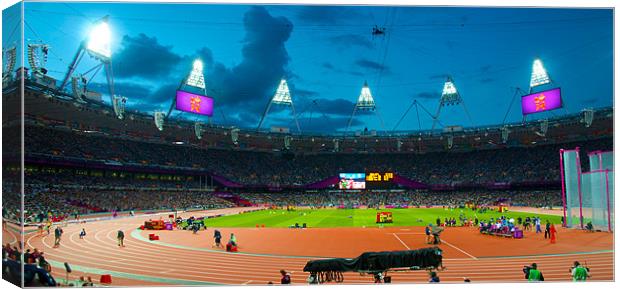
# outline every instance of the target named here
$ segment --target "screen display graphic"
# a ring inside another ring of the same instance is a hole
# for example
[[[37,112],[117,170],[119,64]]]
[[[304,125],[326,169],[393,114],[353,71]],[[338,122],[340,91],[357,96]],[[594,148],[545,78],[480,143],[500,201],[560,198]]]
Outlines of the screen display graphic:
[[[340,173],[339,175],[340,179],[339,184],[339,189],[346,190],[350,190],[365,189],[366,185],[365,181],[366,177],[365,173]]]
[[[203,115],[212,116],[213,112],[213,99],[209,97],[196,94],[180,90],[177,90],[176,95],[176,109],[182,111],[197,114]]]
[[[522,97],[522,111],[523,115],[526,115],[545,111],[554,110],[562,107],[561,91],[559,87],[554,89],[548,90],[545,91],[527,95]]]

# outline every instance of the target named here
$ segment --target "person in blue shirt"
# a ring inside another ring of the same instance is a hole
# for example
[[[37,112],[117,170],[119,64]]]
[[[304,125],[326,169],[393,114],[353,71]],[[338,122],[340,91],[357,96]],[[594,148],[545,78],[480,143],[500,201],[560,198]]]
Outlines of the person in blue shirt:
[[[215,247],[221,248],[222,247],[221,242],[221,238],[222,238],[221,234],[219,230],[215,230],[214,232],[214,236],[213,236],[215,240]]]
[[[440,280],[436,272],[430,272],[429,284],[430,283],[439,283],[440,281]]]
[[[426,241],[427,244],[431,244],[431,230],[432,224],[429,224],[429,225],[425,227]]]

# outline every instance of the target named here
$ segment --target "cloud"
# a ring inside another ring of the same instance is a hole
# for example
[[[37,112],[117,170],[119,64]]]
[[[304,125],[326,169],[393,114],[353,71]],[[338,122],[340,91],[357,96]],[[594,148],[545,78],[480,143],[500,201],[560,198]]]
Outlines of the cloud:
[[[349,71],[345,72],[347,73],[354,76],[363,76],[366,74],[356,71]]]
[[[582,103],[590,105],[593,104],[597,103],[599,100],[599,98],[595,97],[591,97],[593,98],[587,98],[582,100]]]
[[[116,81],[114,85],[115,94],[121,95],[126,97],[129,99],[141,99],[139,98],[145,99],[150,97],[151,92],[150,88],[134,82],[120,81]],[[108,94],[108,88],[107,83],[91,83],[88,89]]]
[[[389,71],[388,67],[384,65],[370,60],[364,59],[360,59],[355,62],[355,66],[356,65],[362,68],[373,70],[381,70],[385,72]]]
[[[293,26],[289,20],[283,17],[272,17],[264,7],[254,6],[246,13],[243,20],[246,33],[242,50],[242,60],[239,65],[229,68],[220,63],[215,63],[207,77],[221,92],[217,99],[219,105],[234,106],[241,104],[252,112],[262,111],[264,104],[268,101],[277,87],[281,78],[287,75],[286,67],[289,61],[289,56],[284,45],[290,36]]]
[[[302,22],[308,23],[331,24],[331,25],[345,23],[349,21],[354,21],[365,16],[360,13],[358,9],[352,9],[347,7],[331,6],[314,6],[311,5],[307,6],[302,6],[296,15],[296,18]]]
[[[160,78],[168,76],[173,69],[179,64],[182,59],[180,56],[172,52],[172,47],[160,45],[155,37],[149,37],[142,33],[135,37],[125,35],[122,40],[120,50],[112,56],[114,68],[115,77],[124,78],[138,77],[148,79]]]
[[[312,118],[308,117],[303,117],[298,119],[302,132],[334,132],[346,129],[349,121],[349,117],[343,116],[337,116],[317,117],[316,112]],[[275,126],[289,127],[293,130],[296,130],[294,122],[291,125],[290,121],[279,121],[272,124]],[[364,123],[357,119],[353,118],[351,121],[351,131],[354,131],[356,127],[360,127],[364,125]]]
[[[482,83],[489,83],[495,81],[495,79],[491,78],[484,78],[479,80],[481,84]]]
[[[326,62],[322,64],[322,67],[330,70],[334,70],[335,68],[331,63],[327,62]]]
[[[319,93],[315,91],[308,90],[296,88],[290,90],[293,95],[293,97],[305,97],[303,98],[311,97],[315,97],[319,95]]]
[[[194,59],[198,57],[203,61],[207,75],[205,75],[209,95],[214,97],[217,110],[225,112],[227,124],[255,126],[263,112],[267,103],[277,87],[282,77],[300,78],[286,69],[290,58],[284,44],[291,35],[293,24],[284,17],[272,17],[264,7],[256,6],[250,8],[244,15],[243,22],[245,33],[241,54],[242,58],[238,65],[229,67],[214,60],[211,50],[207,47],[202,47],[190,55],[180,55],[173,52],[172,47],[159,44],[157,38],[141,34],[135,37],[124,36],[121,49],[114,55],[115,63],[119,68],[115,72],[115,76],[136,81],[134,87],[119,88],[120,92],[127,91],[128,105],[145,112],[149,113],[156,109],[167,109],[174,98],[178,83],[188,72]],[[144,87],[137,79],[142,79],[157,83],[160,87],[150,88]],[[301,90],[295,93],[312,96],[313,91]],[[286,109],[286,107],[274,106],[271,111],[276,112]],[[184,114],[175,117],[185,118]]]
[[[335,45],[342,46],[346,47],[357,46],[365,48],[369,48],[369,49],[373,47],[372,42],[366,37],[356,34],[344,34],[346,35],[335,36],[328,38],[328,41]]]
[[[488,64],[486,65],[484,65],[480,67],[480,71],[483,73],[485,73],[489,71],[492,67],[492,65]]]
[[[350,116],[355,105],[355,103],[349,100],[340,98],[334,99],[318,98],[313,99],[306,99],[299,103],[302,107],[306,108],[305,114],[309,114],[311,110],[314,115],[322,115],[322,114],[334,116]],[[362,110],[358,110],[355,115],[366,115],[371,114],[374,112]]]
[[[205,47],[203,47],[196,52],[196,54],[202,61],[204,65],[205,69],[209,69],[213,66],[214,62],[213,55],[212,57],[212,52],[209,48]]]
[[[155,104],[160,103],[166,103],[170,104],[176,96],[176,91],[178,87],[178,83],[166,83],[168,84],[164,84],[154,91],[149,99],[150,102]]]
[[[416,97],[418,98],[427,99],[439,99],[441,96],[442,95],[438,92],[420,92],[422,93],[418,93]]]

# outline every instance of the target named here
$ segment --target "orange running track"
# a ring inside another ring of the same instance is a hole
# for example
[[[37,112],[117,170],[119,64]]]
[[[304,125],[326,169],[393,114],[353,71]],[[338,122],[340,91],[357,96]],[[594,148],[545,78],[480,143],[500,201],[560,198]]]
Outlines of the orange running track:
[[[65,278],[64,262],[68,262],[73,269],[70,279],[76,279],[80,276],[92,276],[95,281],[103,274],[112,274],[113,286],[194,285],[262,285],[270,282],[279,283],[279,270],[284,269],[292,273],[292,283],[305,284],[308,274],[301,271],[308,260],[329,257],[355,257],[366,251],[406,250],[428,247],[424,242],[423,227],[365,228],[321,228],[299,229],[267,228],[218,228],[223,234],[223,243],[227,242],[231,231],[237,236],[240,253],[228,253],[218,248],[212,248],[213,227],[195,234],[185,230],[163,231],[141,231],[136,229],[146,220],[161,216],[139,216],[67,225],[64,232],[60,248],[52,248],[54,236],[40,236],[35,232],[25,234],[26,248],[37,248],[45,252],[46,259],[52,264],[54,278]],[[574,261],[586,262],[591,270],[592,280],[613,281],[613,235],[608,233],[589,233],[577,230],[559,229],[558,243],[552,245],[539,234],[527,232],[522,240],[483,235],[471,227],[446,228],[442,235],[445,271],[438,272],[442,282],[463,282],[464,276],[475,282],[523,282],[522,266],[536,262],[543,273],[546,281],[570,281],[569,269]],[[428,278],[426,271],[389,272],[393,283],[426,283]],[[372,277],[353,273],[344,273],[344,283],[372,283]],[[242,208],[179,214],[183,217],[238,213]],[[3,230],[3,243],[15,243],[17,235],[11,230]],[[115,234],[120,229],[125,232],[125,248],[118,248]],[[160,241],[148,241],[148,233],[155,233],[161,237]],[[81,240],[78,235],[82,228],[86,228],[87,236]]]

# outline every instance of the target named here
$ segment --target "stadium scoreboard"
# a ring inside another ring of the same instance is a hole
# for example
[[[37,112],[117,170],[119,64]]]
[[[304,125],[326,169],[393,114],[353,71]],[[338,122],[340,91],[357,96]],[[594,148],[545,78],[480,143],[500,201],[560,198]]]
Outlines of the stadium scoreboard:
[[[377,189],[391,189],[394,185],[393,181],[395,173],[391,172],[383,172],[372,171],[364,173],[339,173],[339,181],[338,188],[341,190],[354,190]]]
[[[393,180],[394,174],[391,172],[379,173],[381,172],[369,172],[367,173],[366,174],[366,182],[390,182]]]
[[[392,189],[397,185],[393,181],[395,173],[391,172],[385,172],[371,171],[366,173],[366,185],[367,189],[372,190],[379,190]]]

